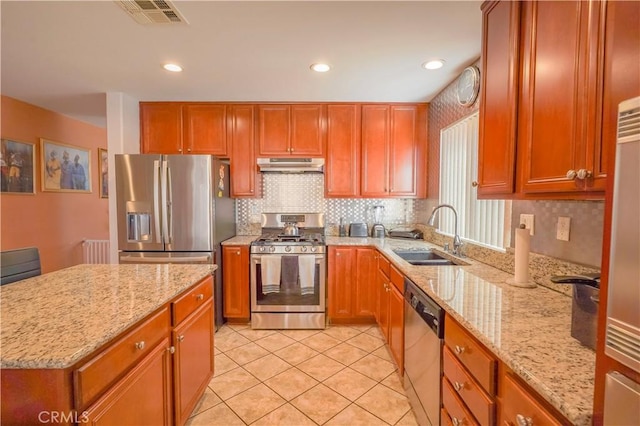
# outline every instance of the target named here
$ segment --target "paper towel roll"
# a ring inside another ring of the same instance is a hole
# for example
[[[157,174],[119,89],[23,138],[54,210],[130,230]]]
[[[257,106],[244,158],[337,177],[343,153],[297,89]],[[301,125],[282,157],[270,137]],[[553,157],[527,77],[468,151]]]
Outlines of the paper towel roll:
[[[530,237],[529,229],[519,228],[515,230],[515,275],[514,279],[515,283],[527,283],[529,280],[528,263],[529,265]]]

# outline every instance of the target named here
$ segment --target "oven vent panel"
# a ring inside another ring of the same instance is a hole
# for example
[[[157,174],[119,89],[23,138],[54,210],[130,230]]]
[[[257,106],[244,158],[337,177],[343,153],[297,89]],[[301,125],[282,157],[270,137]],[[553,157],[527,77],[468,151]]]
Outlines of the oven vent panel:
[[[123,0],[121,1],[114,1],[131,16],[136,22],[144,25],[155,24],[188,24],[186,20],[169,0]]]

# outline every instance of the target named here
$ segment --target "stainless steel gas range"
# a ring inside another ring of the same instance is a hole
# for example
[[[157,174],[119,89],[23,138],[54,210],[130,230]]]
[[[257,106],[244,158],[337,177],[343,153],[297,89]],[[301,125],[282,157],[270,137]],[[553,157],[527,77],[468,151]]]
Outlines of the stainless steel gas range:
[[[324,329],[326,321],[326,249],[324,233],[324,213],[262,213],[262,236],[251,244],[251,326],[255,329]]]

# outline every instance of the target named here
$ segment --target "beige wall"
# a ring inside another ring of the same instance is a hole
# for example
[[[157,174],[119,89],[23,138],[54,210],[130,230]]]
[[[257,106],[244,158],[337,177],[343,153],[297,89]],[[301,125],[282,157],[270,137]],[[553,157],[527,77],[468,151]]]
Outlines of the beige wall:
[[[49,272],[77,264],[82,263],[82,253],[81,244],[84,239],[109,239],[108,200],[99,197],[98,148],[107,148],[107,130],[7,97],[1,96],[1,135],[3,139],[34,143],[36,152],[35,173],[35,195],[10,194],[2,193],[0,200],[0,248],[4,250],[32,246],[39,247],[43,272]],[[41,175],[40,138],[89,149],[91,153],[91,193],[43,192],[41,188]]]

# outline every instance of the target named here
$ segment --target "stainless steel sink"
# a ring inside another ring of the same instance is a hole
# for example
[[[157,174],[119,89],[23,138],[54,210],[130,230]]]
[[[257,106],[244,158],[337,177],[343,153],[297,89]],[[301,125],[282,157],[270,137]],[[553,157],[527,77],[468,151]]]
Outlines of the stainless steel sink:
[[[443,257],[438,254],[426,249],[422,250],[406,250],[396,249],[398,250],[393,250],[398,256],[413,265],[433,266],[450,265],[455,265],[455,263],[448,259]]]

